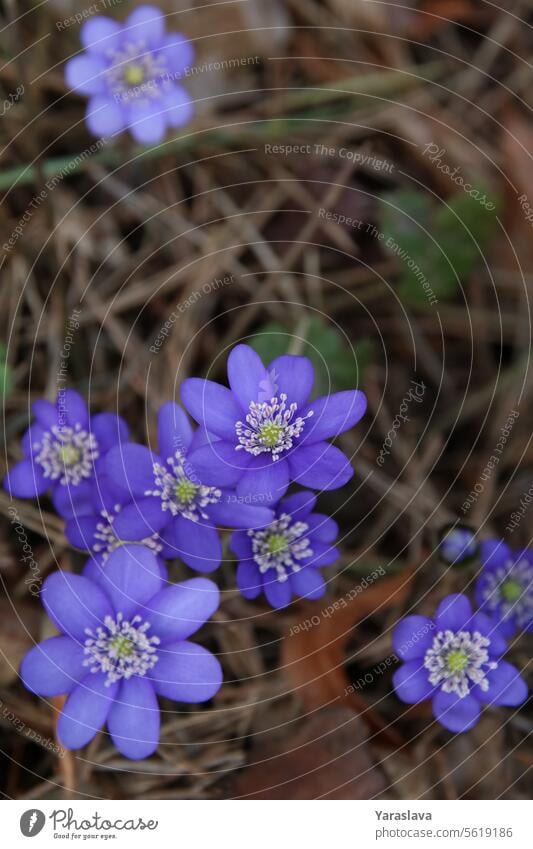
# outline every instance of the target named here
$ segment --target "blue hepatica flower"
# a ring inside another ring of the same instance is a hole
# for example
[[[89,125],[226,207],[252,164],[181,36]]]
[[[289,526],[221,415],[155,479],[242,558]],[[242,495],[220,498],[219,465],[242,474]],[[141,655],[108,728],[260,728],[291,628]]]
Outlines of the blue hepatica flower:
[[[475,588],[476,599],[481,609],[496,620],[503,634],[508,637],[518,632],[533,632],[533,548],[514,552],[502,540],[488,540],[481,544],[481,561],[484,566]]]
[[[176,556],[156,532],[146,536],[147,529],[145,524],[136,520],[137,510],[132,508],[132,498],[115,486],[110,478],[103,474],[97,474],[93,482],[90,497],[78,500],[74,497],[73,514],[66,515],[65,535],[73,547],[90,553],[82,573],[95,580],[99,571],[104,569],[111,554],[125,544],[140,544],[151,550],[158,560],[162,577],[166,579],[168,574],[163,558]]]
[[[274,360],[267,369],[256,352],[247,345],[239,345],[230,352],[228,360],[228,376],[230,389],[208,380],[193,378],[184,381],[181,391],[183,403],[194,419],[212,435],[207,444],[190,456],[204,481],[213,485],[235,486],[237,495],[246,498],[269,497],[275,502],[284,496],[290,481],[315,489],[335,489],[344,485],[354,473],[344,453],[326,441],[353,427],[365,413],[366,399],[361,391],[341,392],[309,402],[314,380],[312,361],[305,357],[285,355]]]
[[[438,547],[440,556],[444,562],[450,565],[459,564],[471,559],[477,554],[478,548],[478,544],[474,532],[468,527],[459,525],[455,525],[445,530]]]
[[[193,110],[192,101],[184,88],[177,83],[186,67],[191,64],[194,53],[191,43],[182,33],[166,34],[163,14],[157,7],[147,5],[136,8],[122,25],[110,18],[99,16],[91,18],[81,27],[81,40],[86,52],[69,60],[66,65],[65,75],[67,84],[74,90],[90,97],[85,120],[89,129],[96,136],[111,136],[127,128],[138,142],[145,144],[158,143],[163,139],[168,127],[181,127],[190,120]]]
[[[121,418],[109,413],[103,413],[90,416],[86,403],[78,393],[72,390],[62,390],[58,395],[55,404],[45,400],[39,400],[33,403],[32,410],[35,419],[22,439],[22,447],[25,458],[8,472],[3,483],[5,489],[14,497],[27,498],[38,496],[50,491],[57,511],[64,517],[71,515],[77,504],[81,510],[85,501],[91,497],[93,474],[101,468],[105,454],[113,445],[128,441],[128,427]]]
[[[393,634],[393,646],[399,658],[404,662],[392,677],[398,698],[409,704],[418,703],[431,698],[434,716],[446,728],[454,732],[467,731],[478,722],[482,705],[518,706],[527,698],[527,687],[515,666],[501,659],[506,650],[506,641],[490,618],[479,612],[473,613],[469,600],[463,594],[449,595],[440,603],[434,619],[418,615],[405,617],[396,627]]]
[[[145,539],[157,532],[164,545],[163,556],[180,558],[193,569],[203,572],[211,572],[219,566],[222,558],[222,548],[217,526],[236,528],[262,528],[272,520],[273,512],[267,505],[246,502],[229,489],[206,484],[191,458],[197,447],[202,445],[208,437],[200,428],[195,434],[184,411],[176,403],[168,402],[161,407],[158,419],[158,431],[159,455],[142,445],[128,444],[117,446],[109,452],[106,458],[107,475],[130,502],[121,509],[114,522],[115,531],[121,539]]]
[[[265,529],[234,532],[231,541],[231,548],[239,560],[236,578],[237,584],[243,596],[248,599],[254,599],[263,592],[273,608],[285,607],[293,595],[314,600],[323,596],[327,588],[319,569],[335,562],[339,556],[339,551],[333,544],[338,534],[338,527],[335,521],[328,516],[313,512],[316,502],[316,496],[307,490],[292,495],[281,501],[277,507],[274,520]]]
[[[146,758],[156,750],[160,735],[160,714],[157,695],[181,702],[200,703],[212,698],[221,686],[222,672],[217,658],[203,647],[188,640],[217,609],[219,598],[218,588],[209,579],[197,578],[164,589],[156,558],[143,546],[123,546],[110,556],[105,572],[100,572],[97,580],[58,571],[44,581],[42,596],[44,606],[61,635],[37,644],[25,657],[21,666],[21,679],[29,690],[43,697],[66,695],[67,699],[58,722],[59,740],[68,749],[78,749],[87,744],[105,724],[117,749],[129,759]]]

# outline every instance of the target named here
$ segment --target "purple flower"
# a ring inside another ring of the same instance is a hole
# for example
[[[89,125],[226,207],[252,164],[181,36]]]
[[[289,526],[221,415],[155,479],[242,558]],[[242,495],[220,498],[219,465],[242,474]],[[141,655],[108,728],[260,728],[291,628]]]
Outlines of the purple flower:
[[[61,634],[37,645],[23,658],[20,677],[29,690],[43,697],[68,696],[58,723],[59,740],[69,749],[77,749],[87,744],[105,724],[117,749],[128,758],[139,759],[150,756],[158,747],[160,732],[160,714],[157,695],[181,702],[198,703],[211,699],[221,686],[222,672],[218,660],[204,648],[188,640],[218,608],[219,594],[217,587],[206,578],[196,578],[164,589],[156,558],[143,546],[123,546],[110,556],[106,569],[94,579],[58,571],[45,580],[42,590],[42,599],[48,614]]]
[[[393,646],[399,658],[404,661],[392,677],[398,698],[409,704],[418,703],[431,698],[434,716],[446,728],[454,732],[466,731],[473,727],[479,719],[482,705],[518,706],[527,698],[527,686],[515,667],[501,659],[506,650],[506,642],[492,620],[481,612],[473,613],[469,600],[463,594],[449,595],[440,603],[434,619],[418,615],[409,616],[400,621],[393,632]]]
[[[288,355],[277,357],[267,369],[253,349],[245,345],[239,345],[229,354],[228,369],[229,389],[211,381],[193,378],[184,381],[181,392],[184,405],[192,416],[211,435],[206,445],[194,452],[191,458],[204,482],[217,486],[235,486],[237,495],[246,498],[267,497],[276,502],[286,493],[290,480],[314,489],[334,489],[343,486],[354,474],[345,454],[325,441],[353,427],[366,411],[366,397],[359,391],[341,392],[309,402],[314,380],[313,366],[308,358]]]
[[[71,515],[76,506],[81,510],[85,501],[90,499],[92,491],[92,477],[102,466],[104,455],[114,444],[128,441],[128,429],[126,423],[119,417],[109,413],[101,413],[90,417],[86,403],[78,393],[72,390],[61,390],[54,404],[46,400],[39,400],[33,403],[32,410],[35,420],[22,438],[22,447],[25,458],[8,472],[3,481],[4,488],[14,497],[29,498],[41,495],[51,490],[54,505],[63,518]]]
[[[316,503],[316,496],[307,490],[292,495],[281,501],[276,510],[274,521],[264,529],[234,532],[231,541],[231,548],[239,560],[236,578],[237,584],[243,596],[248,599],[255,599],[262,591],[273,608],[286,607],[293,595],[314,600],[323,596],[326,591],[326,586],[319,569],[336,561],[340,555],[338,549],[332,545],[338,534],[338,527],[335,521],[328,516],[312,512]]]
[[[147,5],[136,8],[122,25],[110,18],[99,16],[91,18],[81,27],[81,40],[86,51],[66,62],[65,81],[74,90],[89,97],[86,119],[88,128],[94,135],[104,137],[129,129],[133,137],[142,144],[158,143],[163,139],[168,127],[181,127],[190,120],[193,110],[191,99],[185,89],[176,83],[191,63],[194,55],[193,47],[183,34],[166,34],[163,14],[157,7]]]
[[[498,622],[500,630],[507,638],[519,632],[533,632],[533,548],[514,552],[503,541],[494,539],[481,543],[481,560],[483,568],[475,588],[476,600],[481,610],[491,616]]]
[[[122,490],[117,488],[109,477],[100,473],[94,478],[90,498],[74,501],[73,515],[66,516],[65,534],[72,547],[88,552],[90,556],[86,562],[83,573],[87,578],[96,579],[98,572],[105,567],[111,554],[126,543],[142,545],[151,550],[158,560],[161,575],[165,580],[169,575],[163,559],[165,555],[170,557],[175,556],[161,538],[157,532],[147,535],[145,525],[134,520],[138,510],[132,508],[132,499]]]
[[[190,456],[208,438],[200,428],[194,433],[187,416],[177,404],[170,401],[161,407],[158,419],[158,437],[160,456],[142,445],[127,444],[114,447],[106,457],[107,476],[129,501],[116,517],[114,527],[119,537],[125,539],[145,539],[156,532],[164,543],[164,557],[180,557],[190,567],[201,572],[211,572],[220,566],[222,555],[221,541],[216,527],[247,528],[262,527],[271,521],[274,512],[266,506],[248,502],[236,496],[231,490],[205,484]]]
[[[439,544],[439,554],[442,560],[449,565],[460,564],[472,558],[477,554],[478,548],[478,544],[474,532],[466,526],[457,525],[453,525],[445,529]]]

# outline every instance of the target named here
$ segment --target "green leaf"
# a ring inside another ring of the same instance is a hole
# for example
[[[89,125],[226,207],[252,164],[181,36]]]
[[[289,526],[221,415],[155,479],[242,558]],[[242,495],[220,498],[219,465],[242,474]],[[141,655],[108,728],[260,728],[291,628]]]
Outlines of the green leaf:
[[[433,203],[422,193],[400,191],[386,197],[390,204],[383,207],[381,222],[385,245],[397,259],[401,269],[398,287],[400,297],[408,304],[418,305],[431,304],[432,296],[438,300],[452,298],[482,260],[482,254],[494,233],[498,203],[495,210],[489,210],[475,198],[462,191],[446,205]],[[482,195],[484,191],[478,187],[477,191]]]
[[[12,372],[6,361],[6,350],[4,345],[0,343],[0,398],[6,398],[11,391],[13,383]]]

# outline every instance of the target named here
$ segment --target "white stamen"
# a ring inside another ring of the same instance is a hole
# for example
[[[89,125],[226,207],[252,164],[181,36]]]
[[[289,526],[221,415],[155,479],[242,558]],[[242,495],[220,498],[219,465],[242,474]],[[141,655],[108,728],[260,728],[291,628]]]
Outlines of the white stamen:
[[[93,434],[82,429],[81,425],[77,423],[74,427],[53,425],[33,447],[40,452],[35,457],[36,462],[42,466],[44,476],[53,480],[58,480],[61,485],[78,485],[83,478],[88,478],[92,475],[94,461],[99,457],[99,453],[97,441]]]
[[[85,632],[89,636],[85,643],[84,652],[87,656],[83,662],[83,666],[88,666],[93,673],[102,672],[108,675],[104,686],[108,687],[113,683],[123,678],[128,679],[134,675],[143,677],[157,663],[158,659],[156,646],[161,642],[157,636],[148,637],[146,633],[150,627],[150,623],[142,621],[141,617],[137,615],[130,621],[124,620],[122,613],[118,613],[115,620],[110,615],[105,618],[103,626],[96,627],[96,633],[88,627]]]
[[[292,402],[287,409],[287,394],[281,393],[279,397],[272,397],[269,402],[251,402],[245,423],[240,420],[234,425],[239,442],[235,450],[245,450],[255,456],[265,452],[270,452],[273,460],[277,460],[281,454],[292,447],[294,440],[303,432],[305,421],[313,415],[313,411],[309,411],[304,417],[300,416],[294,418],[297,408],[297,404]]]
[[[218,503],[222,496],[221,490],[212,486],[206,486],[192,479],[193,471],[188,466],[184,453],[178,449],[173,457],[166,458],[167,467],[157,462],[153,464],[154,481],[157,488],[145,491],[145,495],[156,496],[161,499],[161,507],[164,511],[168,510],[172,516],[180,515],[195,522],[201,519],[208,520],[208,516],[203,509],[206,505]]]
[[[424,659],[424,666],[430,672],[429,681],[432,685],[441,686],[442,691],[449,693],[455,692],[462,698],[470,694],[470,684],[476,684],[484,691],[488,691],[489,683],[486,677],[487,672],[497,668],[497,662],[490,660],[487,649],[490,645],[490,639],[477,632],[457,631],[446,630],[438,632],[433,641],[432,647],[426,652]]]
[[[100,514],[103,520],[98,523],[94,535],[95,541],[91,548],[96,553],[103,553],[102,562],[105,563],[111,553],[121,546],[131,541],[122,539],[116,534],[113,524],[122,507],[119,503],[113,506],[114,515],[106,510],[102,510]],[[160,552],[163,546],[160,542],[158,532],[141,540],[132,541],[136,544],[143,545],[149,548],[156,554]]]
[[[291,573],[301,570],[300,561],[307,559],[313,555],[309,539],[304,536],[309,527],[305,522],[294,522],[289,514],[282,514],[266,528],[258,531],[254,530],[248,530],[248,535],[251,539],[254,558],[262,575],[270,569],[276,570],[276,578],[281,582],[286,581]]]
[[[502,613],[510,618],[514,619],[519,628],[527,627],[533,619],[533,566],[525,558],[517,562],[510,561],[500,568],[487,571],[484,576],[483,596],[489,611],[493,613]],[[518,585],[522,591],[518,598],[505,597],[505,586],[512,582]]]
[[[118,50],[108,50],[107,55],[112,64],[105,72],[106,77],[112,94],[116,100],[127,102],[135,100],[141,103],[162,97],[172,86],[171,77],[164,54],[151,52],[143,40],[136,43],[131,43]],[[128,81],[128,72],[134,69],[139,73],[139,83]]]

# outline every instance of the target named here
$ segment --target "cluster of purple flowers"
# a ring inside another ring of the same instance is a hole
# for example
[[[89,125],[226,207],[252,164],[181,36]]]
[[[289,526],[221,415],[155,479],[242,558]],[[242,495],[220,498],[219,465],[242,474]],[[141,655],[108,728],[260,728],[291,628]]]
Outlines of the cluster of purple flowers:
[[[272,608],[286,607],[294,596],[317,600],[327,589],[320,570],[338,560],[336,521],[316,511],[316,491],[341,488],[354,474],[348,458],[328,441],[356,425],[366,410],[366,398],[360,390],[346,391],[311,400],[314,378],[312,363],[306,357],[280,356],[267,367],[250,347],[239,344],[228,356],[229,388],[207,380],[187,379],[180,390],[184,406],[197,425],[196,430],[182,407],[170,401],[161,407],[158,418],[158,451],[129,441],[128,427],[120,417],[106,413],[91,416],[83,399],[73,390],[60,391],[55,404],[37,400],[33,406],[34,421],[22,439],[23,458],[5,477],[4,486],[13,497],[51,496],[55,509],[65,520],[65,532],[71,546],[88,553],[82,576],[57,571],[43,583],[43,605],[61,634],[31,649],[22,665],[21,676],[28,689],[42,696],[68,695],[57,729],[61,740],[70,749],[85,745],[105,724],[117,748],[128,758],[145,758],[156,749],[159,739],[159,710],[156,695],[190,703],[210,700],[222,683],[221,667],[214,655],[187,640],[216,610],[219,598],[217,586],[205,577],[169,585],[166,561],[178,559],[197,572],[212,573],[219,567],[223,554],[220,529],[233,529],[230,545],[238,560],[236,582],[244,598],[253,599],[263,593]],[[306,488],[286,494],[289,487],[300,484]]]
[[[393,681],[398,698],[410,705],[431,699],[434,717],[446,728],[453,732],[467,731],[477,723],[483,705],[519,706],[527,699],[528,689],[518,669],[503,659],[507,646],[507,638],[533,630],[533,549],[514,552],[501,540],[488,540],[478,545],[471,530],[460,527],[447,531],[441,543],[441,557],[450,564],[470,560],[478,551],[482,567],[474,589],[478,608],[474,611],[468,598],[461,594],[450,595],[441,601],[434,618],[417,615],[408,616],[399,622],[393,633],[393,648],[403,663],[394,674]]]

